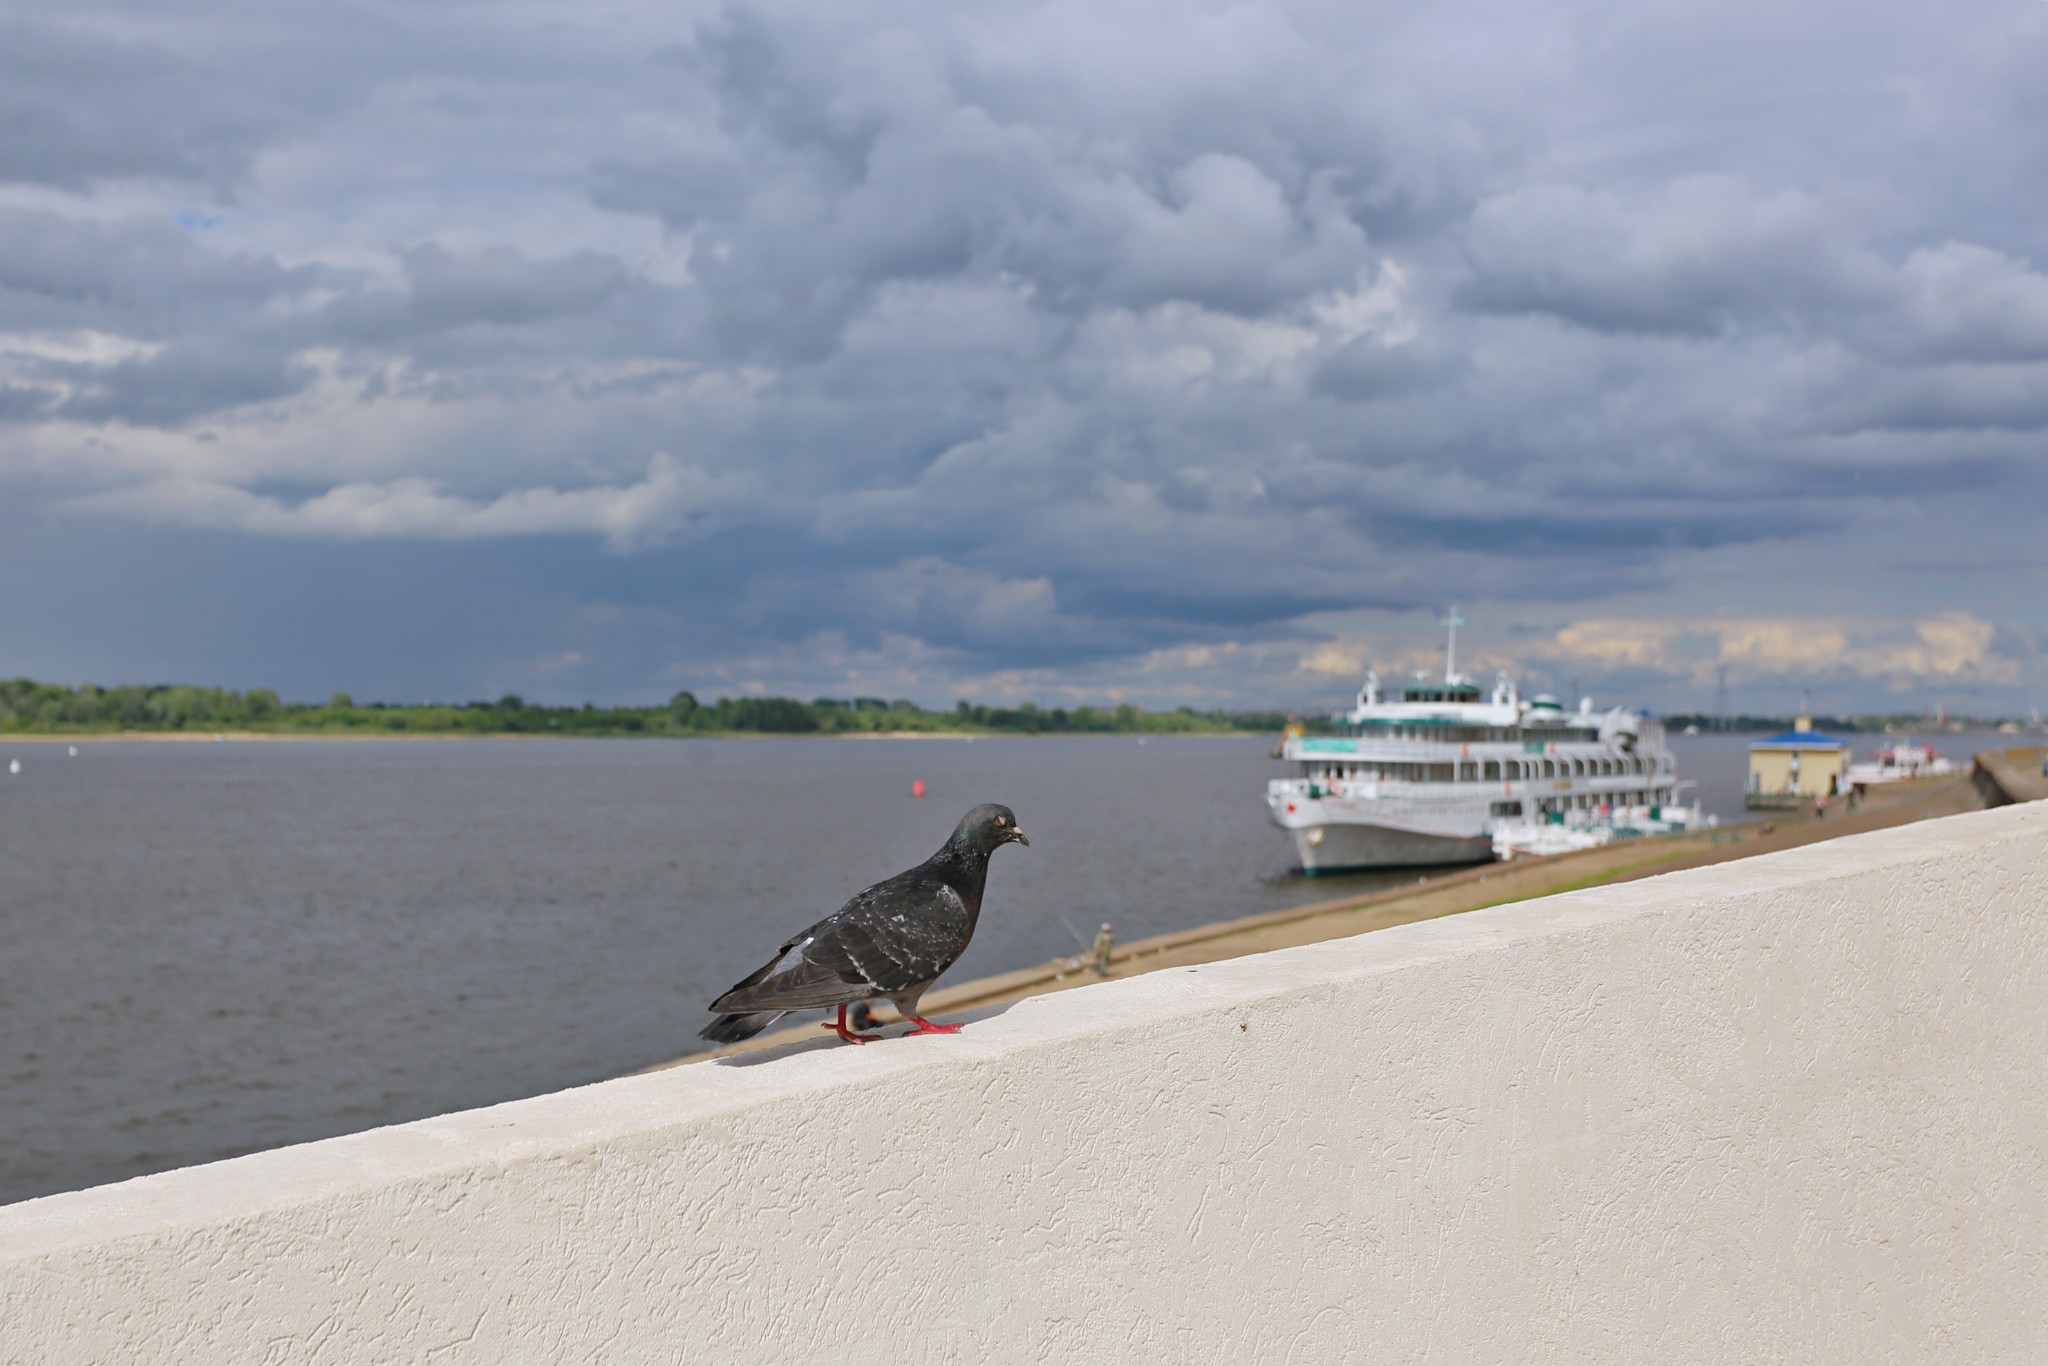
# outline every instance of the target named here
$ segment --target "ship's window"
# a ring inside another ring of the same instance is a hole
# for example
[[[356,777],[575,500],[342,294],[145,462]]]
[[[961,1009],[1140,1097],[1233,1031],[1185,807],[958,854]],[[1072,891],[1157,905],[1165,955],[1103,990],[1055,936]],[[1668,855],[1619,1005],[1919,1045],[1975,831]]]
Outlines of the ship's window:
[[[1500,776],[1500,765],[1498,761],[1488,760],[1483,763],[1482,770],[1482,780],[1498,780]]]
[[[1522,812],[1522,803],[1518,800],[1494,801],[1491,805],[1491,814],[1495,816],[1520,816]]]

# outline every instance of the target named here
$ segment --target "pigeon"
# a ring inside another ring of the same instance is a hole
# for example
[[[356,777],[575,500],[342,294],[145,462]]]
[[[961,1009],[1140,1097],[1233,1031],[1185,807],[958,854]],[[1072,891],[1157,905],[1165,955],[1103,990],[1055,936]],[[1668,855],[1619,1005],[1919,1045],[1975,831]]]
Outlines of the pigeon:
[[[834,913],[784,942],[776,957],[713,1001],[709,1009],[720,1013],[699,1036],[722,1045],[754,1036],[790,1010],[837,1006],[837,1018],[822,1025],[848,1043],[866,1043],[881,1037],[849,1029],[846,1015],[851,1004],[886,996],[915,1028],[910,1035],[957,1033],[960,1024],[936,1025],[916,1013],[921,995],[965,952],[978,920],[990,855],[1004,843],[1029,844],[1009,807],[986,803],[967,811],[942,849],[923,863],[861,891]]]

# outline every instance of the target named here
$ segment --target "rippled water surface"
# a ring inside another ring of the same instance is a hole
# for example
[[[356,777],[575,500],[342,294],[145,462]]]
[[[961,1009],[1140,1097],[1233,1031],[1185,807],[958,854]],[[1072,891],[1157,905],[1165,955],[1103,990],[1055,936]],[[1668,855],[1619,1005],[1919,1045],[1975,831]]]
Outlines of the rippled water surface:
[[[1105,918],[1127,939],[1408,880],[1412,873],[1310,881],[1289,874],[1289,843],[1263,816],[1270,738],[1117,739],[122,743],[0,743],[0,1202],[585,1083],[693,1051],[705,1001],[762,961],[784,935],[937,848],[965,807],[990,799],[1014,806],[1034,846],[997,852],[979,935],[949,981],[1019,967],[1070,951]],[[1739,812],[1743,736],[1674,740],[1712,808]]]

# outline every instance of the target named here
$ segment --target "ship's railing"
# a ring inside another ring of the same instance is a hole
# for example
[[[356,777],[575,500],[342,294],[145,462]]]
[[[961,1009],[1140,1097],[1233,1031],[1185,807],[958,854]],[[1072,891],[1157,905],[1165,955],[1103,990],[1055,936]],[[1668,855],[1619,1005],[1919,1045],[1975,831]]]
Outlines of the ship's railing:
[[[1401,780],[1343,780],[1275,779],[1268,782],[1269,798],[1319,799],[1333,797],[1367,799],[1405,791],[1416,784]]]
[[[1621,797],[1633,794],[1650,794],[1679,787],[1670,773],[1634,773],[1528,778],[1449,781],[1384,778],[1338,779],[1284,778],[1268,780],[1268,799],[1374,798],[1392,795],[1406,795],[1420,788],[1485,788],[1515,796],[1590,796]],[[1656,801],[1636,805],[1658,805]]]
[[[1290,761],[1357,760],[1392,762],[1453,762],[1463,759],[1514,759],[1544,757],[1608,757],[1626,752],[1619,745],[1596,741],[1490,742],[1449,743],[1403,740],[1351,739],[1347,737],[1315,737],[1286,741],[1282,757]]]

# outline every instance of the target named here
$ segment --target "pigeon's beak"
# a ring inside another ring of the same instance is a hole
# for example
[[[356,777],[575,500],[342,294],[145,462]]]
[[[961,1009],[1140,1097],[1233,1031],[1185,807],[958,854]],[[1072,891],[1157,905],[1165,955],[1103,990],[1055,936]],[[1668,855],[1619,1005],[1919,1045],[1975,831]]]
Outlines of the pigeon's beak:
[[[1008,841],[1018,843],[1029,847],[1030,842],[1020,829],[1013,827],[1007,837]]]

